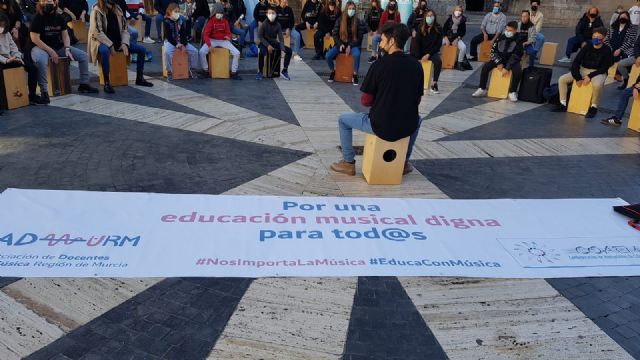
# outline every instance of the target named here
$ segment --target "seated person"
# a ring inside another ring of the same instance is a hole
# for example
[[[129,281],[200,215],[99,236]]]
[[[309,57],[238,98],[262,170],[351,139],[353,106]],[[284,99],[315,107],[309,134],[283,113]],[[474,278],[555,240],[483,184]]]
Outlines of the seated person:
[[[357,129],[369,134],[374,134],[381,139],[392,142],[410,136],[403,174],[407,174],[413,170],[408,161],[417,137],[421,121],[418,110],[423,94],[424,75],[421,64],[412,56],[404,54],[403,50],[406,42],[411,36],[409,29],[406,25],[399,23],[392,23],[382,26],[380,47],[389,53],[371,66],[363,82],[361,89],[363,93],[361,101],[364,106],[371,107],[369,113],[344,113],[340,115],[339,122],[340,141],[342,149],[342,160],[332,164],[331,168],[334,172],[355,176],[355,152],[353,148],[352,130]]]
[[[239,19],[235,17],[235,12],[229,0],[221,0],[224,10],[224,18],[228,23],[232,34],[238,35],[238,43],[241,50],[244,46],[247,32],[242,26]]]
[[[276,12],[274,8],[270,8],[267,12],[267,17],[258,30],[258,37],[260,40],[259,48],[258,71],[256,77],[257,80],[262,80],[263,75],[262,71],[267,53],[271,54],[275,51],[284,51],[285,55],[284,64],[280,76],[286,80],[290,80],[290,77],[288,73],[288,68],[292,56],[292,52],[291,48],[284,45],[284,39],[282,29],[280,25],[276,20]]]
[[[59,0],[59,6],[63,12],[63,17],[68,21],[77,20],[81,20],[85,22],[89,22],[88,5],[87,0]]]
[[[366,15],[366,24],[369,32],[369,36],[374,36],[371,33],[377,32],[379,25],[382,12],[378,0],[371,0],[370,4],[370,8]]]
[[[0,4],[2,7],[0,11],[4,13],[8,18],[9,22],[6,26],[9,32],[12,36],[15,43],[21,51],[28,51],[29,28],[24,23],[24,15],[20,6],[16,0],[0,0]]]
[[[235,80],[242,80],[237,72],[240,55],[240,51],[231,43],[231,31],[229,23],[224,17],[224,6],[217,2],[213,7],[214,17],[209,20],[203,32],[203,44],[199,52],[204,76],[209,76],[209,72],[208,55],[211,49],[217,47],[228,49],[232,55],[231,78]]]
[[[266,18],[267,11],[271,6],[267,0],[260,0],[254,7],[253,15],[254,19],[249,26],[249,38],[251,43],[253,43],[255,34],[254,33],[256,29],[260,27]]]
[[[436,15],[433,10],[428,10],[426,14],[425,20],[420,27],[415,39],[416,43],[416,51],[413,55],[420,61],[432,61],[433,65],[433,80],[430,89],[430,93],[439,94],[438,82],[442,67],[442,63],[440,55],[440,51],[443,40],[443,31],[437,21]]]
[[[29,101],[30,105],[44,105],[48,104],[41,97],[36,95],[36,90],[38,78],[38,68],[33,64],[27,61],[19,50],[13,39],[12,35],[9,33],[10,27],[9,28],[10,20],[4,13],[0,12],[0,72],[6,69],[21,67],[27,72],[28,77]],[[3,92],[3,107],[6,107],[6,96]]]
[[[530,21],[534,24],[536,31],[536,37],[535,46],[536,54],[540,55],[545,41],[545,37],[542,32],[541,33],[544,20],[543,13],[539,10],[540,6],[540,0],[531,0],[531,14]]]
[[[110,55],[114,55],[118,51],[123,52],[126,57],[131,53],[136,53],[139,59],[144,59],[146,51],[144,47],[136,43],[130,45],[126,20],[119,6],[115,4],[114,0],[98,0],[92,10],[87,48],[89,51],[89,61],[95,63],[99,59],[104,79],[104,92],[111,94],[115,92],[109,81],[110,67]],[[143,75],[144,65],[144,60],[136,61],[137,69],[136,85],[140,86],[151,87],[153,84],[145,80]]]
[[[143,43],[155,43],[155,40],[151,39],[150,35],[152,20],[150,16],[145,13],[144,2],[140,0],[126,0],[127,10],[130,15],[131,19],[145,22],[144,36]],[[135,42],[137,42],[137,33],[135,37]],[[126,13],[122,14],[126,17]],[[134,40],[133,38],[130,40]]]
[[[522,21],[518,22],[517,34],[522,44],[524,52],[528,55],[529,59],[529,67],[533,67],[534,65],[537,54],[535,45],[536,41],[536,29],[535,25],[531,22],[530,17],[530,12],[527,10],[523,10],[521,14],[521,20]]]
[[[179,6],[175,3],[170,3],[167,8],[164,20],[164,33],[165,61],[169,80],[172,79],[172,61],[173,55],[176,50],[181,51],[187,51],[188,53],[191,76],[193,76],[198,67],[198,50],[188,42],[188,35],[186,31],[186,26],[184,17],[181,16]]]
[[[67,25],[62,16],[58,15],[56,3],[54,0],[40,0],[38,10],[31,23],[30,36],[32,42],[34,46],[31,51],[31,56],[33,61],[38,68],[39,84],[42,98],[45,103],[49,104],[48,87],[48,72],[49,60],[56,64],[58,63],[60,57],[67,57],[71,61],[77,61],[80,74],[80,84],[77,90],[81,93],[98,93],[98,89],[89,86],[88,57],[86,53],[70,45],[70,39],[67,29]]]
[[[412,38],[415,39],[420,28],[424,22],[424,20],[427,10],[427,0],[421,0],[418,5],[412,13],[409,18],[407,24],[412,32]]]
[[[571,54],[584,47],[590,41],[594,29],[604,27],[604,25],[599,15],[599,9],[596,7],[591,7],[582,17],[579,21],[575,29],[575,33],[576,35],[568,39],[564,58],[557,61],[565,64],[571,62]]]
[[[624,116],[628,106],[629,100],[632,96],[634,100],[640,99],[640,76],[637,77],[633,86],[624,90],[619,100],[617,109],[614,115],[613,115],[608,118],[601,120],[602,124],[611,126],[618,127],[622,125],[622,120]]]
[[[336,22],[341,16],[341,11],[337,6],[335,0],[329,0],[327,8],[324,8],[319,17],[318,24],[318,29],[314,36],[314,44],[316,55],[311,59],[315,60],[319,60],[325,57],[324,52],[324,36],[327,34],[331,34],[335,26]]]
[[[155,17],[156,25],[156,29],[158,38],[158,42],[161,43],[165,40],[163,40],[162,31],[164,22],[167,12],[167,8],[169,4],[174,3],[175,0],[153,0],[153,6],[157,13]],[[133,35],[130,30],[130,34]]]
[[[466,33],[466,23],[467,19],[463,14],[463,7],[458,5],[453,8],[453,13],[449,15],[443,27],[443,45],[449,46],[450,45],[457,46],[458,50],[458,60],[455,66],[455,69],[460,71],[471,70],[466,57],[466,45],[462,39]]]
[[[191,17],[191,21],[194,30],[196,42],[200,42],[202,38],[201,35],[205,25],[207,21],[211,16],[209,5],[207,0],[196,0],[194,4],[194,8]]]
[[[305,4],[302,10],[301,18],[302,22],[295,27],[296,30],[301,33],[305,30],[309,30],[312,28],[317,29],[319,25],[318,23],[319,17],[322,11],[323,7],[322,3],[318,0],[308,0]],[[301,46],[304,47],[305,43],[301,37]]]
[[[592,103],[585,118],[593,118],[597,113],[602,93],[608,74],[608,69],[613,65],[613,55],[611,49],[603,43],[607,33],[606,28],[600,27],[593,30],[592,40],[579,51],[572,64],[571,68],[571,72],[560,77],[558,81],[560,103],[554,111],[562,112],[567,110],[567,97],[568,85],[576,81],[578,86],[593,84],[593,88]]]
[[[618,67],[618,71],[621,75],[623,79],[623,83],[617,88],[620,90],[627,88],[629,77],[629,72],[628,68],[635,63],[634,50],[634,45],[638,37],[638,26],[630,24],[630,14],[626,11],[622,11],[608,33],[604,41],[605,45],[609,46],[613,52],[614,59],[613,62],[619,62]]]
[[[391,0],[387,5],[386,10],[382,13],[378,27],[378,31],[376,33],[373,37],[372,42],[372,56],[368,60],[369,63],[373,63],[378,59],[379,55],[379,44],[381,40],[381,36],[380,32],[382,28],[385,24],[390,22],[399,23],[401,22],[401,17],[397,7],[397,3],[396,0]]]
[[[506,27],[504,33],[497,38],[492,47],[491,52],[490,61],[484,64],[481,71],[480,85],[478,90],[471,95],[474,97],[482,97],[487,95],[487,85],[491,71],[496,69],[502,73],[502,76],[508,76],[510,70],[512,74],[512,78],[509,89],[509,99],[514,102],[518,100],[518,96],[517,92],[522,72],[520,63],[523,53],[522,43],[518,39],[516,35],[517,27],[517,22],[509,22]]]
[[[492,45],[505,29],[505,27],[507,20],[505,15],[501,11],[501,7],[502,5],[500,1],[494,1],[493,5],[492,12],[485,15],[481,24],[481,33],[472,38],[470,46],[471,46],[470,53],[471,56],[470,61],[478,61],[478,47],[482,41],[492,41]]]
[[[287,0],[280,0],[279,6],[276,9],[277,19],[281,26],[283,30],[285,36],[289,36],[291,43],[293,47],[293,58],[297,61],[301,61],[302,59],[299,55],[300,50],[301,46],[301,36],[298,30],[295,29],[295,21],[293,11],[289,5]]]
[[[350,0],[346,3],[345,11],[336,23],[332,32],[336,46],[335,46],[327,52],[327,61],[330,71],[329,82],[333,82],[335,77],[335,68],[334,61],[340,52],[353,57],[353,74],[352,81],[353,85],[358,85],[359,82],[358,75],[362,42],[366,29],[365,23],[358,19],[356,15],[356,6],[354,2]]]

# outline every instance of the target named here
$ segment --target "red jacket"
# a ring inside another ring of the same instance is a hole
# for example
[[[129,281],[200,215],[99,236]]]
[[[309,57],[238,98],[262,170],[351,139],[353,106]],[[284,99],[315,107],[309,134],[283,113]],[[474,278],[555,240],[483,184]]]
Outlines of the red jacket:
[[[388,22],[393,21],[400,24],[401,20],[400,13],[396,9],[394,19],[389,19],[389,17],[390,13],[386,10],[385,10],[382,15],[380,19],[378,30],[379,31],[381,30],[382,26]]]
[[[218,40],[227,40],[231,39],[231,32],[229,24],[227,20],[223,18],[219,20],[213,16],[208,22],[206,27],[203,33],[203,39],[207,46],[211,47],[211,39]]]

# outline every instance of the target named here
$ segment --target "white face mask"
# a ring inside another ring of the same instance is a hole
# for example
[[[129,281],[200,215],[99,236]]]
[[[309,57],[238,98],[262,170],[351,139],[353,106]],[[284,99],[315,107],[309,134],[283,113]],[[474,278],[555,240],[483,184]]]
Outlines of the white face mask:
[[[460,17],[462,14],[462,12],[460,11],[455,11],[454,14],[455,17]]]
[[[505,31],[504,34],[506,38],[512,38],[514,35],[514,33],[510,31]]]
[[[348,8],[347,13],[349,17],[353,17],[354,16],[356,11],[354,10],[356,9],[349,9]]]
[[[0,34],[3,33],[4,33],[4,29],[6,29],[4,27],[0,27]]]
[[[275,21],[276,17],[276,14],[268,14],[267,17],[271,22]]]
[[[223,18],[223,14],[219,13],[215,15],[216,17],[216,19],[221,20]]]
[[[176,12],[174,12],[173,14],[172,12],[171,19],[175,21],[179,20],[180,16],[180,14]]]

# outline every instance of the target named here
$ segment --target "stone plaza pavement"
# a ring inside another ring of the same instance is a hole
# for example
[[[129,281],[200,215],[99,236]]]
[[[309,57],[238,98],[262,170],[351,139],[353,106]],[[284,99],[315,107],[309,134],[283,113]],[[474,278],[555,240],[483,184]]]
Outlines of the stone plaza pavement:
[[[341,112],[362,111],[358,88],[348,84],[327,84],[324,62],[310,62],[311,53],[304,52],[304,62],[293,62],[290,71],[293,81],[271,80],[256,81],[249,75],[256,59],[242,60],[243,81],[201,79],[169,82],[153,76],[154,88],[118,87],[114,96],[74,94],[53,99],[49,107],[29,107],[7,112],[0,119],[0,190],[10,187],[46,189],[257,195],[409,197],[416,198],[561,198],[620,197],[630,202],[640,202],[640,134],[601,125],[598,120],[609,114],[617,98],[616,83],[609,83],[599,118],[588,120],[576,115],[552,113],[547,105],[470,98],[478,83],[479,72],[443,71],[439,95],[425,94],[420,109],[424,120],[412,159],[416,169],[400,186],[367,186],[361,176],[351,177],[330,173],[328,166],[339,158],[337,120]],[[142,279],[0,278],[0,359],[336,359],[623,359],[640,358],[640,277],[512,280],[502,279],[360,277],[356,278],[284,278],[250,279],[202,278]],[[567,70],[554,67],[555,79]],[[355,142],[362,144],[363,136],[358,134]]]

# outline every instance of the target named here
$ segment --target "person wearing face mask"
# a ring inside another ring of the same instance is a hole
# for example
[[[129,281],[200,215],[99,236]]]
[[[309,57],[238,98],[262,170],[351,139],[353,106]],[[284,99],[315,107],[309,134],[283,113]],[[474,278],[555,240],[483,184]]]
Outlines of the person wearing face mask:
[[[453,14],[449,15],[443,27],[443,45],[453,45],[458,47],[458,60],[455,66],[455,69],[460,71],[471,70],[472,68],[467,59],[466,54],[466,45],[462,39],[466,33],[466,23],[467,19],[463,14],[463,8],[458,5],[453,8]]]
[[[198,67],[198,52],[196,48],[188,42],[188,35],[186,31],[185,19],[180,14],[179,6],[175,3],[171,3],[167,8],[167,10],[163,24],[164,26],[164,37],[165,57],[166,70],[169,75],[169,79],[171,79],[172,65],[172,59],[175,51],[187,51],[189,56],[189,62],[192,77]]]
[[[240,55],[240,51],[231,43],[231,31],[229,23],[224,17],[224,6],[218,2],[214,6],[214,17],[208,21],[203,32],[203,44],[199,52],[201,62],[204,76],[209,76],[208,55],[211,49],[217,47],[225,48],[229,50],[232,56],[231,78],[235,80],[242,80],[237,72]]]
[[[436,15],[434,11],[430,10],[426,12],[424,20],[419,30],[415,39],[416,43],[416,50],[411,54],[421,61],[432,61],[433,65],[433,77],[432,84],[430,88],[430,92],[439,95],[438,82],[442,67],[442,61],[439,53],[443,42],[443,31],[439,24],[438,24]]]
[[[536,35],[536,28],[530,20],[530,12],[527,10],[523,10],[521,14],[521,19],[519,23],[518,21],[517,35],[522,44],[524,51],[529,57],[529,67],[533,67],[535,62],[536,56],[537,54],[535,49]]]
[[[23,67],[28,76],[29,101],[30,105],[44,105],[48,104],[41,97],[36,95],[36,91],[38,78],[38,68],[32,63],[26,60],[15,43],[12,36],[9,31],[10,20],[4,13],[0,12],[0,75],[4,69]],[[7,108],[7,103],[6,94],[2,91],[0,95],[0,108]]]
[[[522,42],[518,40],[517,33],[518,24],[512,21],[507,24],[504,33],[497,38],[492,47],[490,61],[484,64],[482,68],[479,88],[471,95],[474,97],[483,97],[487,95],[487,86],[490,74],[492,70],[501,72],[503,76],[507,76],[510,70],[512,74],[508,97],[511,101],[516,102],[518,99],[517,91],[522,73],[522,69],[520,63],[523,53]]]
[[[250,23],[248,31],[249,31],[249,38],[251,43],[253,43],[255,35],[254,33],[257,28],[261,26],[266,19],[267,11],[272,7],[267,0],[260,0],[255,6],[253,12],[253,16],[254,20]]]
[[[329,0],[328,5],[321,13],[318,20],[318,31],[314,34],[315,56],[311,59],[315,60],[319,60],[325,57],[323,47],[324,49],[324,36],[329,33],[334,29],[336,22],[341,16],[341,10],[337,6],[335,0]]]
[[[501,11],[501,1],[495,1],[491,12],[485,15],[481,24],[481,33],[472,38],[470,51],[471,61],[478,61],[478,46],[484,41],[492,41],[492,45],[504,30],[507,21],[505,15]]]
[[[302,10],[301,18],[302,22],[295,27],[296,30],[301,33],[305,30],[310,30],[311,28],[318,29],[318,20],[323,8],[322,3],[318,0],[308,0],[305,4]],[[301,37],[301,46],[304,47],[305,43]]]
[[[578,86],[588,85],[590,82],[593,86],[592,103],[586,115],[586,118],[593,118],[597,113],[601,97],[608,74],[608,69],[613,65],[613,54],[610,48],[603,43],[607,33],[606,28],[600,27],[593,30],[592,38],[578,53],[571,66],[571,72],[560,77],[558,81],[560,104],[553,110],[557,112],[565,112],[567,109],[567,93],[568,85],[575,80]]]
[[[630,20],[633,25],[640,26],[640,0],[636,0],[636,4],[628,10],[631,16]]]
[[[20,6],[15,0],[0,0],[0,12],[4,13],[8,18],[9,22],[6,26],[14,41],[19,48],[23,51],[27,50],[27,45],[29,33],[28,27],[24,23],[24,15]]]
[[[295,29],[295,21],[293,11],[289,5],[287,0],[280,0],[279,6],[276,9],[277,19],[281,26],[283,30],[285,36],[289,36],[291,43],[293,47],[293,59],[297,61],[301,61],[302,59],[299,55],[301,44],[300,46],[301,37],[300,33]]]
[[[60,57],[67,57],[71,61],[77,61],[80,72],[80,84],[78,88],[78,92],[83,93],[96,93],[99,91],[89,85],[88,57],[84,51],[71,47],[69,35],[67,31],[67,26],[63,18],[57,14],[57,8],[56,3],[52,0],[40,0],[37,13],[31,22],[30,37],[34,46],[31,51],[31,56],[35,64],[38,68],[39,84],[42,98],[49,104],[49,97],[47,92],[48,82],[48,72],[49,60],[56,64],[58,63]]]
[[[333,82],[335,77],[335,70],[334,61],[339,53],[344,53],[353,57],[353,73],[352,82],[355,87],[359,84],[358,74],[360,63],[361,46],[366,29],[366,25],[356,17],[356,5],[352,0],[346,3],[345,11],[342,15],[340,21],[337,21],[332,32],[336,46],[329,50],[327,54],[327,63],[331,72],[329,78],[329,82]]]
[[[535,43],[534,48],[537,55],[541,54],[542,49],[545,41],[545,37],[542,32],[542,28],[544,17],[542,13],[539,8],[540,6],[540,0],[531,0],[531,6],[530,21],[534,24],[536,33]]]
[[[590,7],[588,10],[579,21],[575,29],[575,33],[576,35],[568,39],[565,53],[565,57],[557,61],[563,63],[567,63],[571,62],[571,55],[586,45],[591,37],[594,28],[605,27],[599,15],[599,9],[596,7]]]
[[[381,17],[382,12],[380,8],[379,2],[376,0],[371,0],[371,6],[366,15],[366,23],[369,32],[376,32],[378,29]]]
[[[418,5],[412,13],[409,18],[407,24],[412,31],[412,37],[416,39],[417,33],[423,24],[425,15],[427,11],[427,4],[426,0],[421,0]]]
[[[610,20],[610,26],[614,26],[613,25],[618,19],[620,14],[624,11],[624,7],[622,5],[618,5],[616,9],[616,11],[614,11]]]
[[[397,23],[401,23],[401,17],[399,12],[397,8],[397,3],[395,0],[390,0],[387,6],[386,10],[382,13],[379,24],[378,29],[379,30],[374,36],[372,40],[372,55],[368,60],[369,64],[375,62],[378,58],[380,52],[379,45],[381,38],[380,29],[387,23],[392,22]]]
[[[99,58],[104,78],[104,92],[111,94],[115,92],[109,81],[110,67],[110,55],[115,55],[116,52],[123,52],[128,57],[130,53],[136,53],[139,59],[144,59],[146,51],[144,47],[136,43],[132,45],[130,42],[126,19],[125,19],[121,9],[116,5],[113,0],[99,0],[92,9],[87,47],[90,62],[95,63]],[[153,84],[145,80],[143,75],[144,67],[144,61],[136,61],[137,68],[136,85],[148,87],[152,87]]]
[[[634,56],[634,45],[638,36],[638,27],[629,23],[630,15],[628,11],[623,11],[613,25],[607,35],[604,41],[605,45],[609,46],[613,52],[614,62],[619,62],[618,69],[623,80],[622,84],[617,89],[622,90],[627,87],[629,75],[629,67],[634,64],[635,60]]]
[[[420,64],[415,58],[403,52],[406,41],[412,36],[408,27],[401,23],[387,23],[380,28],[381,38],[380,46],[388,54],[371,65],[361,87],[361,104],[370,108],[369,113],[344,113],[340,115],[338,123],[342,153],[342,160],[332,164],[331,169],[336,172],[351,176],[355,176],[355,152],[353,146],[353,129],[375,135],[383,140],[391,142],[410,137],[403,174],[407,174],[413,170],[412,166],[408,162],[419,131],[421,120],[418,110],[423,94],[424,73]]]
[[[291,48],[284,45],[284,39],[281,25],[276,20],[277,13],[276,15],[275,9],[272,8],[267,11],[267,19],[258,30],[258,34],[260,41],[259,48],[260,48],[258,61],[259,69],[255,79],[262,80],[263,76],[262,71],[267,53],[271,54],[275,51],[285,51],[285,57],[282,71],[280,72],[280,76],[286,80],[290,80],[290,77],[288,73],[288,68],[292,56],[292,52]]]

